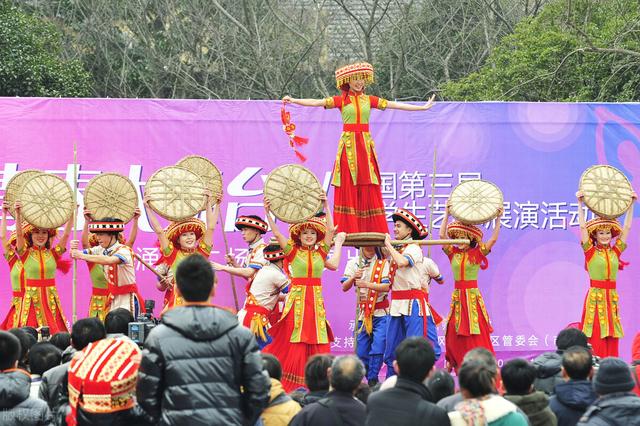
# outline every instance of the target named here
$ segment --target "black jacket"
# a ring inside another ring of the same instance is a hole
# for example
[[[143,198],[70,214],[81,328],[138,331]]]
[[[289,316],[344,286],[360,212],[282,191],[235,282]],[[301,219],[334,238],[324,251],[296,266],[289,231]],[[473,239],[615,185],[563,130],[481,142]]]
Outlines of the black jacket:
[[[565,426],[575,426],[588,407],[598,398],[595,393],[591,382],[587,380],[569,380],[569,381],[557,384],[555,388],[555,393],[550,399],[550,408],[556,415],[559,425]]]
[[[432,403],[433,399],[429,390],[424,385],[398,377],[395,387],[370,394],[367,404],[366,426],[407,425],[414,425],[423,424],[443,426],[449,426],[450,422],[446,411]]]
[[[137,391],[137,402],[149,416],[151,421],[164,425],[253,425],[269,401],[270,380],[262,370],[262,362],[254,336],[249,330],[241,326],[234,315],[224,310],[209,305],[192,305],[173,308],[162,316],[161,324],[154,328],[146,340],[139,372]]]
[[[640,426],[640,398],[632,393],[615,393],[600,397],[590,406],[580,420],[578,425],[591,426]]]
[[[329,392],[326,396],[318,401],[305,406],[290,422],[288,426],[360,426],[364,424],[366,409],[365,405],[350,393],[333,390]]]
[[[537,376],[534,382],[534,386],[535,390],[544,392],[548,395],[553,394],[555,386],[563,381],[561,373],[562,363],[562,356],[556,352],[546,352],[533,359],[532,363],[536,368],[537,372]]]
[[[35,398],[30,398],[30,390],[31,380],[29,375],[26,371],[20,370],[8,370],[0,374],[0,424],[3,426],[9,426],[50,425],[52,421],[51,413],[46,402]]]

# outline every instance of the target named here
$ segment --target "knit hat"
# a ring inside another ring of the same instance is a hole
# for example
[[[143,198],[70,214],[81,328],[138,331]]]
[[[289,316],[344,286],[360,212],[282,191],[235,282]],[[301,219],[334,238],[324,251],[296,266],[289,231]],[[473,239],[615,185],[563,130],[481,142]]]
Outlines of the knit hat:
[[[597,394],[602,395],[619,392],[627,392],[632,390],[635,385],[631,374],[629,365],[619,358],[613,357],[608,357],[601,360],[600,364],[593,382],[593,388]]]

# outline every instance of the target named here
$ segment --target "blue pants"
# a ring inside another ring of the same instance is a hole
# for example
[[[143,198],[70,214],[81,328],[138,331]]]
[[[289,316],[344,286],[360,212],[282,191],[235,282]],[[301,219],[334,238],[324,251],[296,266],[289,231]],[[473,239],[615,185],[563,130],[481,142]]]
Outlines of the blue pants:
[[[427,338],[431,342],[435,352],[436,360],[441,356],[441,349],[438,343],[438,340],[436,327],[431,316],[427,317],[427,335],[424,336],[424,328],[423,317],[419,315],[419,304],[417,300],[412,301],[411,315],[391,316],[388,327],[384,361],[388,365],[392,365],[395,358],[395,349],[405,338],[413,336],[422,336]],[[392,369],[388,369],[387,378],[396,373]]]
[[[362,361],[366,368],[368,381],[377,380],[382,365],[384,352],[386,343],[386,335],[390,316],[386,315],[381,317],[373,317],[372,322],[372,332],[369,336],[363,326],[363,322],[358,320],[357,329],[361,331],[357,334],[357,349],[356,354]],[[392,369],[392,365],[387,367]]]
[[[262,338],[257,335],[255,335],[256,340],[258,344],[260,350],[261,350],[272,342],[272,337],[268,334],[266,326],[265,328],[264,326],[263,330],[267,340],[262,340]]]

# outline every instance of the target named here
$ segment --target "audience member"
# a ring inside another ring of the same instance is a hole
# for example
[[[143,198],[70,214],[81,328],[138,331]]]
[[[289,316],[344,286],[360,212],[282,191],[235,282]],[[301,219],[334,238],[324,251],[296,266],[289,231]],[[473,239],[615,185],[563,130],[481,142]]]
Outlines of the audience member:
[[[68,387],[70,411],[66,418],[68,426],[125,426],[145,424],[144,414],[135,404],[135,396],[137,376],[142,352],[132,340],[117,338],[105,338],[88,344],[83,350],[76,353],[69,366],[68,373]]]
[[[51,413],[45,402],[39,399],[30,397],[30,377],[28,372],[17,368],[21,353],[20,340],[12,333],[0,331],[0,417],[2,426],[38,426],[51,424],[52,420]]]
[[[326,396],[318,401],[305,406],[293,419],[289,425],[294,426],[355,426],[364,425],[366,412],[365,405],[353,396],[365,375],[365,368],[362,362],[356,355],[346,355],[335,358],[329,370],[330,391]]]
[[[354,394],[355,397],[366,405],[369,397],[373,391],[373,387],[377,386],[381,383],[372,383],[371,387],[368,383],[360,383]]]
[[[557,426],[557,421],[556,417],[549,407],[549,398],[544,392],[536,391],[533,387],[533,383],[536,377],[536,368],[526,360],[520,358],[516,358],[505,363],[501,370],[501,378],[506,391],[504,398],[513,403],[523,411],[528,418],[531,425],[536,426]]]
[[[640,398],[631,391],[634,387],[634,382],[628,365],[621,359],[614,357],[608,357],[601,360],[593,382],[594,389],[598,397],[581,418],[578,425],[591,426],[604,426],[615,425],[640,426]]]
[[[455,411],[448,413],[452,426],[482,425],[495,426],[524,426],[528,424],[524,415],[518,412],[516,405],[495,394],[496,382],[496,372],[484,362],[476,360],[464,361],[458,372],[459,383],[464,400],[455,406]]]
[[[214,424],[237,425],[253,425],[269,401],[270,380],[262,370],[262,363],[256,341],[251,331],[239,324],[236,315],[208,303],[214,292],[214,274],[211,264],[202,256],[195,254],[184,259],[177,268],[176,277],[177,289],[186,301],[184,305],[175,307],[162,315],[161,323],[152,330],[145,343],[138,377],[137,394],[138,403],[148,415],[153,423],[164,425],[207,425]]]
[[[71,337],[70,333],[66,332],[58,332],[51,336],[48,342],[55,346],[63,352],[71,345]]]
[[[455,392],[455,382],[450,373],[442,369],[440,369],[435,371],[427,381],[427,387],[430,391],[432,395],[434,404],[438,402],[444,398],[453,395]]]
[[[334,357],[328,354],[316,354],[309,358],[305,366],[305,383],[309,391],[308,393],[304,394],[298,402],[303,407],[311,403],[316,402],[325,397],[329,390],[329,384],[328,371],[333,361]]]
[[[264,369],[269,375],[271,382],[270,396],[269,403],[261,415],[264,426],[287,426],[291,420],[301,409],[300,405],[289,396],[285,392],[280,381],[282,374],[282,368],[280,363],[276,357],[270,354],[262,353],[262,360]]]
[[[38,398],[40,385],[42,380],[42,375],[47,371],[59,365],[60,365],[62,352],[55,346],[47,342],[38,342],[29,350],[29,363],[31,370],[31,385],[30,396],[34,398]]]
[[[575,346],[564,351],[562,358],[562,374],[565,381],[556,385],[554,394],[550,400],[550,407],[555,414],[559,425],[564,426],[575,426],[586,410],[597,398],[590,380],[593,373],[593,359],[590,351],[581,346]]]
[[[537,377],[533,384],[536,390],[542,391],[549,395],[552,394],[556,385],[563,382],[561,370],[562,366],[562,355],[565,350],[574,346],[580,346],[588,349],[588,342],[587,337],[580,329],[574,328],[566,328],[561,331],[556,338],[556,351],[544,353],[534,359],[532,362],[537,371]]]
[[[37,339],[36,339],[28,332],[21,328],[14,328],[7,331],[17,337],[20,343],[21,351],[18,364],[18,368],[30,371],[29,367],[28,358],[29,351],[31,347],[37,343]]]
[[[134,321],[133,314],[129,310],[122,308],[117,308],[107,313],[104,321],[107,338],[112,337],[117,337],[128,336],[128,324]]]
[[[39,398],[46,401],[54,416],[56,416],[59,409],[66,407],[68,401],[67,378],[67,373],[70,360],[62,364],[47,371],[43,375],[39,390]],[[85,318],[77,321],[73,324],[71,332],[71,344],[72,352],[63,352],[63,360],[66,353],[72,354],[85,348],[88,344],[105,338],[105,330],[101,321],[97,318]]]
[[[385,425],[409,425],[420,424],[449,425],[449,420],[445,411],[434,404],[435,399],[428,388],[424,384],[427,379],[434,369],[435,359],[435,353],[430,343],[422,337],[410,337],[401,342],[397,347],[395,353],[394,369],[398,377],[395,386],[375,393],[370,396],[367,403],[366,426]]]
[[[636,334],[632,343],[632,372],[632,376],[634,379],[635,384],[634,391],[640,397],[640,332]]]

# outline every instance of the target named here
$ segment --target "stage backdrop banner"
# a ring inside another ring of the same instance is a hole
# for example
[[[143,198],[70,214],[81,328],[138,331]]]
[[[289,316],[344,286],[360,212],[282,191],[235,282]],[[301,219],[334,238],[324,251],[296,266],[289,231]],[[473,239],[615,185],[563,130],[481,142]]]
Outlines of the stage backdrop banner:
[[[381,169],[383,198],[389,214],[397,207],[407,208],[433,225],[432,235],[437,238],[447,196],[455,185],[466,179],[482,178],[494,182],[504,191],[505,211],[499,240],[489,257],[489,269],[480,272],[479,282],[494,329],[492,340],[500,358],[517,354],[525,356],[554,348],[555,335],[566,325],[578,322],[589,282],[579,241],[575,192],[582,172],[594,164],[609,164],[622,170],[640,191],[640,105],[630,104],[488,103],[439,103],[427,112],[372,111],[371,128]],[[80,209],[84,187],[91,178],[103,172],[116,172],[130,177],[142,195],[146,179],[159,168],[174,164],[186,155],[197,154],[211,159],[223,173],[224,184],[223,215],[231,252],[242,262],[247,248],[233,224],[239,214],[264,215],[262,188],[267,174],[278,165],[297,162],[280,122],[280,101],[246,101],[0,98],[1,190],[17,171],[34,168],[55,173],[73,183],[73,142],[78,146]],[[310,143],[300,149],[308,159],[304,164],[320,178],[332,201],[334,191],[328,187],[342,125],[338,111],[293,106],[289,108],[298,135],[309,137]],[[623,258],[631,265],[619,274],[620,309],[625,333],[619,354],[630,359],[630,342],[640,327],[640,293],[637,286],[640,269],[640,243],[637,223],[633,226]],[[341,292],[341,271],[324,273],[322,280],[328,318],[336,336],[331,349],[336,352],[352,352],[355,305],[354,291]],[[444,285],[432,285],[430,301],[442,316],[448,315],[453,282],[450,265],[439,246],[428,251],[446,277]],[[153,233],[144,213],[134,251],[151,264],[160,256]],[[143,297],[156,299],[156,315],[161,309],[162,294],[155,288],[156,277],[137,262],[137,282]],[[78,318],[87,315],[91,286],[85,262],[78,262]],[[71,321],[72,303],[71,274],[57,276],[57,284],[67,319]],[[0,267],[0,317],[8,311],[11,293],[7,266],[4,261]],[[229,277],[221,272],[214,301],[218,305],[234,306]],[[212,260],[222,262],[225,250],[221,230],[216,228]],[[244,299],[244,280],[235,279],[241,305]],[[347,249],[341,267],[357,252]],[[494,225],[483,227],[487,240]],[[435,177],[433,173],[434,150],[437,158]],[[443,345],[443,324],[438,330]]]

